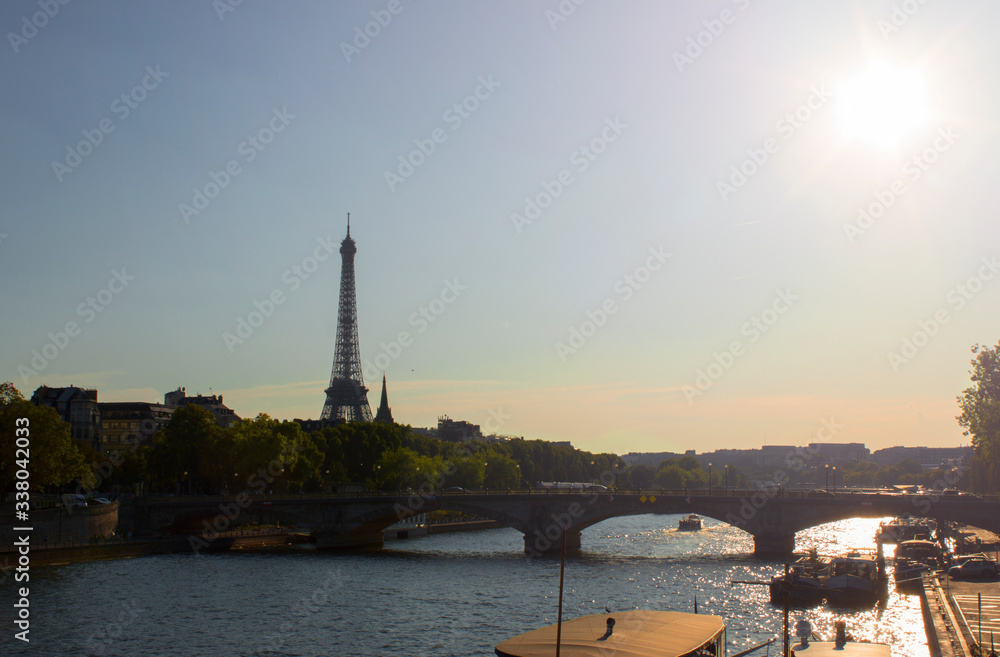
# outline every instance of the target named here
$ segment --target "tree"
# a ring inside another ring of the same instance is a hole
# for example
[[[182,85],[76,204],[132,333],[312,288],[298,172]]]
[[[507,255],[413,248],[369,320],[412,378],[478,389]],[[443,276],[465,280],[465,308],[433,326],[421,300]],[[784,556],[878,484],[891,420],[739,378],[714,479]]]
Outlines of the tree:
[[[1000,341],[991,349],[977,344],[970,349],[974,355],[971,363],[970,377],[972,385],[964,390],[957,399],[962,412],[956,419],[964,430],[964,434],[972,437],[972,444],[976,453],[983,461],[987,470],[987,478],[991,490],[997,490],[1000,470]]]
[[[514,459],[507,455],[493,450],[487,450],[482,454],[485,464],[484,487],[492,489],[519,489],[521,477],[519,465]]]
[[[383,452],[378,461],[374,481],[379,489],[392,490],[416,489],[433,487],[440,476],[442,466],[440,457],[421,456],[411,449],[404,447],[400,447]]]
[[[679,490],[684,488],[688,480],[688,471],[675,464],[671,464],[660,468],[654,477],[653,484],[657,487],[664,489]]]
[[[70,427],[52,407],[37,406],[26,400],[12,382],[0,383],[0,490],[5,494],[14,490],[18,463],[27,454],[30,490],[42,491],[51,486],[61,486],[88,475],[89,471],[86,465],[80,443],[71,438]],[[22,438],[26,433],[29,443],[26,453],[19,453],[16,441],[19,428],[27,430],[19,433]]]
[[[150,469],[162,485],[184,484],[186,491],[213,487],[220,475],[219,469],[228,463],[220,462],[219,443],[223,432],[211,412],[197,405],[190,404],[175,411],[166,427],[156,434],[149,458]]]
[[[302,431],[298,422],[281,422],[276,431],[292,449],[295,455],[294,461],[286,468],[289,484],[307,492],[316,492],[320,489],[323,478],[322,467],[324,463],[324,454],[325,442],[320,434],[311,435]]]
[[[651,487],[656,471],[653,467],[645,465],[635,465],[628,468],[623,477],[624,483],[623,488],[639,489]]]

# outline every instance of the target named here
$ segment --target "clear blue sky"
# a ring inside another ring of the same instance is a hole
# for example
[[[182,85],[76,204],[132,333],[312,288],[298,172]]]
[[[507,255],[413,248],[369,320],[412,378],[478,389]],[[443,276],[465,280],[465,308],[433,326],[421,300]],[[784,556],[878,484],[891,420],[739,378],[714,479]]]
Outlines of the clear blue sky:
[[[557,2],[244,2],[230,11],[225,2],[71,2],[44,16],[45,3],[18,1],[0,5],[0,111],[3,194],[0,236],[1,375],[29,394],[40,384],[97,387],[102,400],[157,400],[174,388],[220,393],[241,416],[319,417],[333,356],[341,259],[323,243],[339,248],[349,211],[358,250],[356,264],[360,340],[373,407],[384,368],[396,421],[431,427],[442,413],[512,435],[571,441],[586,449],[622,452],[804,444],[829,420],[839,427],[832,440],[866,442],[872,449],[897,444],[961,444],[955,397],[968,383],[970,345],[1000,339],[1000,226],[996,211],[999,5],[981,2],[586,2],[564,17]],[[242,343],[225,340],[272,293],[282,300]]]

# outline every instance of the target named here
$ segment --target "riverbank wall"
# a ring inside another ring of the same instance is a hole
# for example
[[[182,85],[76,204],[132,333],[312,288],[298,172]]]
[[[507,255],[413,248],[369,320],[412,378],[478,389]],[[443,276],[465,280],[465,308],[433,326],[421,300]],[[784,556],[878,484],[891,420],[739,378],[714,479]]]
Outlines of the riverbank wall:
[[[289,533],[283,530],[264,530],[260,531],[237,531],[220,533],[208,541],[200,540],[194,541],[188,536],[134,538],[129,540],[115,539],[99,540],[95,542],[84,542],[64,543],[57,545],[37,543],[33,532],[28,554],[31,566],[57,565],[111,559],[133,558],[160,554],[218,552],[236,549],[276,548],[307,543],[311,540],[307,534]],[[0,569],[3,573],[0,580],[7,578],[18,563],[20,553],[12,548],[0,552]]]
[[[87,543],[96,539],[104,539],[112,535],[118,525],[120,504],[116,501],[109,504],[93,504],[85,507],[73,508],[56,507],[47,509],[33,509],[28,512],[27,520],[21,520],[16,517],[12,504],[6,505],[0,516],[0,545],[9,546],[24,532],[15,532],[14,527],[31,527],[32,543],[37,545],[46,544],[50,545]]]

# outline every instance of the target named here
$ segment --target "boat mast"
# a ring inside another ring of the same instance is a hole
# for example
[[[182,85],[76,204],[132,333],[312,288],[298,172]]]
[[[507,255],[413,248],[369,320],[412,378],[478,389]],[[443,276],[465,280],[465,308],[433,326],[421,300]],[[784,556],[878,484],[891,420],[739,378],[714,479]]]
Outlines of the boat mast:
[[[566,549],[566,540],[565,529],[563,529],[562,536],[559,591],[558,605],[557,626],[556,657],[560,657],[561,639],[561,625],[563,594],[564,572]]]

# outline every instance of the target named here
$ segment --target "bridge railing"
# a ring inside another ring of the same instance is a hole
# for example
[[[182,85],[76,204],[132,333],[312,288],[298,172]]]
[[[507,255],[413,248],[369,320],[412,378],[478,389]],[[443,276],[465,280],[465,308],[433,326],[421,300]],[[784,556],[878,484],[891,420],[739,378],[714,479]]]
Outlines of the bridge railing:
[[[570,495],[593,497],[632,495],[639,496],[709,498],[741,498],[763,493],[770,497],[825,499],[920,499],[929,497],[945,500],[965,502],[1000,502],[1000,495],[946,495],[939,492],[920,494],[838,488],[834,490],[816,489],[808,490],[733,488],[672,489],[650,487],[646,488],[604,490],[554,489],[467,489],[460,491],[432,490],[377,490],[342,492],[291,493],[277,494],[249,494],[246,498],[255,503],[276,501],[313,500],[336,498],[345,499],[379,497],[437,497],[460,498],[464,496],[505,496],[510,495],[547,496]],[[145,496],[141,499],[146,502],[163,503],[174,501],[213,503],[237,500],[240,495],[190,495],[186,496],[164,495],[160,496]]]

